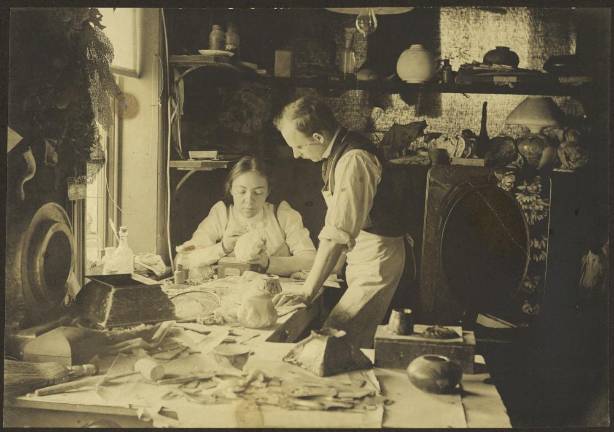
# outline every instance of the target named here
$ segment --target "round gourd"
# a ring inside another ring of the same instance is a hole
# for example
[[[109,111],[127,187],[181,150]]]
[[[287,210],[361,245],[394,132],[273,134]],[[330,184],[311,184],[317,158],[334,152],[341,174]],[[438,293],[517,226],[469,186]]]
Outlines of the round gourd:
[[[462,369],[457,363],[444,356],[430,354],[421,356],[413,360],[408,366],[407,371],[410,382],[420,389],[430,393],[448,393],[455,389],[461,381],[462,375]]]

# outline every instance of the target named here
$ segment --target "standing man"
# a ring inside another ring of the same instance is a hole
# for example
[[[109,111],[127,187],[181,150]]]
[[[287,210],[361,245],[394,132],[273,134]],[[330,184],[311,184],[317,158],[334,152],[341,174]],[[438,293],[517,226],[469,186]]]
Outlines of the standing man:
[[[390,179],[383,170],[383,159],[378,150],[367,138],[341,127],[328,106],[319,99],[307,96],[299,99],[287,105],[275,121],[276,126],[293,152],[295,158],[309,159],[315,162],[323,161],[322,171],[324,186],[322,191],[328,208],[323,229],[318,236],[320,241],[314,264],[303,286],[295,291],[278,297],[277,302],[284,298],[297,297],[307,303],[313,301],[343,252],[347,251],[347,264],[346,275],[348,288],[325,322],[323,326],[344,330],[353,343],[360,347],[371,347],[376,328],[383,320],[403,272],[405,259],[404,234],[399,200],[395,200]]]

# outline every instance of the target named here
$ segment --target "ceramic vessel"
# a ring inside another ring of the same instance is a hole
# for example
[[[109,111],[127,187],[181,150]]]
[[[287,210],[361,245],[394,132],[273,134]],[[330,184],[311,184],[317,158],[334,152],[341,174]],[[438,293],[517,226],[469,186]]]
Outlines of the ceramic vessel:
[[[391,313],[388,324],[389,331],[395,334],[402,335],[409,335],[413,333],[413,318],[411,309],[393,309]]]
[[[429,157],[432,165],[450,165],[450,157],[446,149],[435,148],[428,151]]]
[[[451,360],[447,357],[439,355],[432,355],[430,354],[421,356],[413,360],[406,369],[411,383],[421,390],[431,393],[448,393],[454,390],[460,382],[462,377],[462,370],[459,364]]]
[[[519,62],[519,58],[517,54],[508,47],[501,46],[497,46],[494,50],[489,51],[485,54],[483,59],[483,63],[491,65],[505,65],[510,66],[514,68],[518,67]]]
[[[209,36],[209,49],[214,50],[224,50],[225,46],[225,32],[223,31],[221,26],[216,24],[212,26],[212,29]]]
[[[528,166],[535,168],[539,168],[543,153],[549,147],[545,137],[538,134],[531,134],[518,140],[517,143],[518,152],[523,156]]]
[[[266,292],[251,288],[247,294],[243,296],[242,303],[238,310],[237,315],[239,321],[244,327],[257,329],[270,327],[276,323],[277,319],[277,313],[272,302],[272,296]]]
[[[518,153],[514,139],[508,136],[498,136],[490,139],[488,146],[488,150],[485,155],[486,163],[489,166],[504,166],[516,160],[518,156]]]
[[[432,76],[434,72],[434,61],[432,55],[419,44],[411,45],[411,46],[400,55],[396,66],[397,74],[400,79],[408,83],[423,83],[428,81]]]
[[[220,344],[212,350],[215,358],[218,363],[228,367],[233,367],[242,370],[248,359],[251,352],[250,348],[246,345],[242,344]]]

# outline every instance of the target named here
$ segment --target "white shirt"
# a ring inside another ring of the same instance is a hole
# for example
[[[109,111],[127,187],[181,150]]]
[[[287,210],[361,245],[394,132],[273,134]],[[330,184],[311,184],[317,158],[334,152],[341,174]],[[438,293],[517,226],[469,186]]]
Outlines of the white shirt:
[[[362,229],[367,228],[371,225],[369,214],[371,210],[377,187],[381,179],[382,168],[380,163],[374,155],[364,150],[349,150],[338,160],[334,174],[334,190],[332,194],[328,191],[322,192],[328,208],[325,218],[325,224],[319,235],[319,239],[327,239],[337,243],[346,245],[351,250],[354,246],[355,240]],[[338,130],[323,155],[326,159],[330,155],[333,144],[339,135]]]
[[[309,231],[304,227],[300,213],[293,209],[286,201],[282,201],[277,207],[277,218],[274,213],[274,205],[267,202],[260,213],[249,219],[244,217],[232,205],[227,210],[225,202],[219,201],[211,209],[208,216],[201,222],[190,240],[186,242],[181,246],[195,245],[196,250],[186,253],[188,260],[188,267],[192,268],[201,265],[210,265],[217,262],[226,255],[223,250],[221,241],[226,229],[235,228],[246,231],[253,229],[261,229],[265,235],[267,253],[271,256],[292,256],[307,252],[315,252],[315,248],[309,235]]]

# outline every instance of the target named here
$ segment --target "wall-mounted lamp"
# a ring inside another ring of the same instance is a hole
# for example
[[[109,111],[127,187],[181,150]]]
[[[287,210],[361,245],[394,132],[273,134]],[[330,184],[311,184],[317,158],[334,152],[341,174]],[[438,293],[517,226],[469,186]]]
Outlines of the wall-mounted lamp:
[[[378,24],[377,19],[377,15],[389,15],[406,13],[414,9],[413,7],[386,7],[364,8],[355,8],[326,8],[328,11],[345,14],[356,15],[355,25],[358,31],[366,37],[376,31]]]

